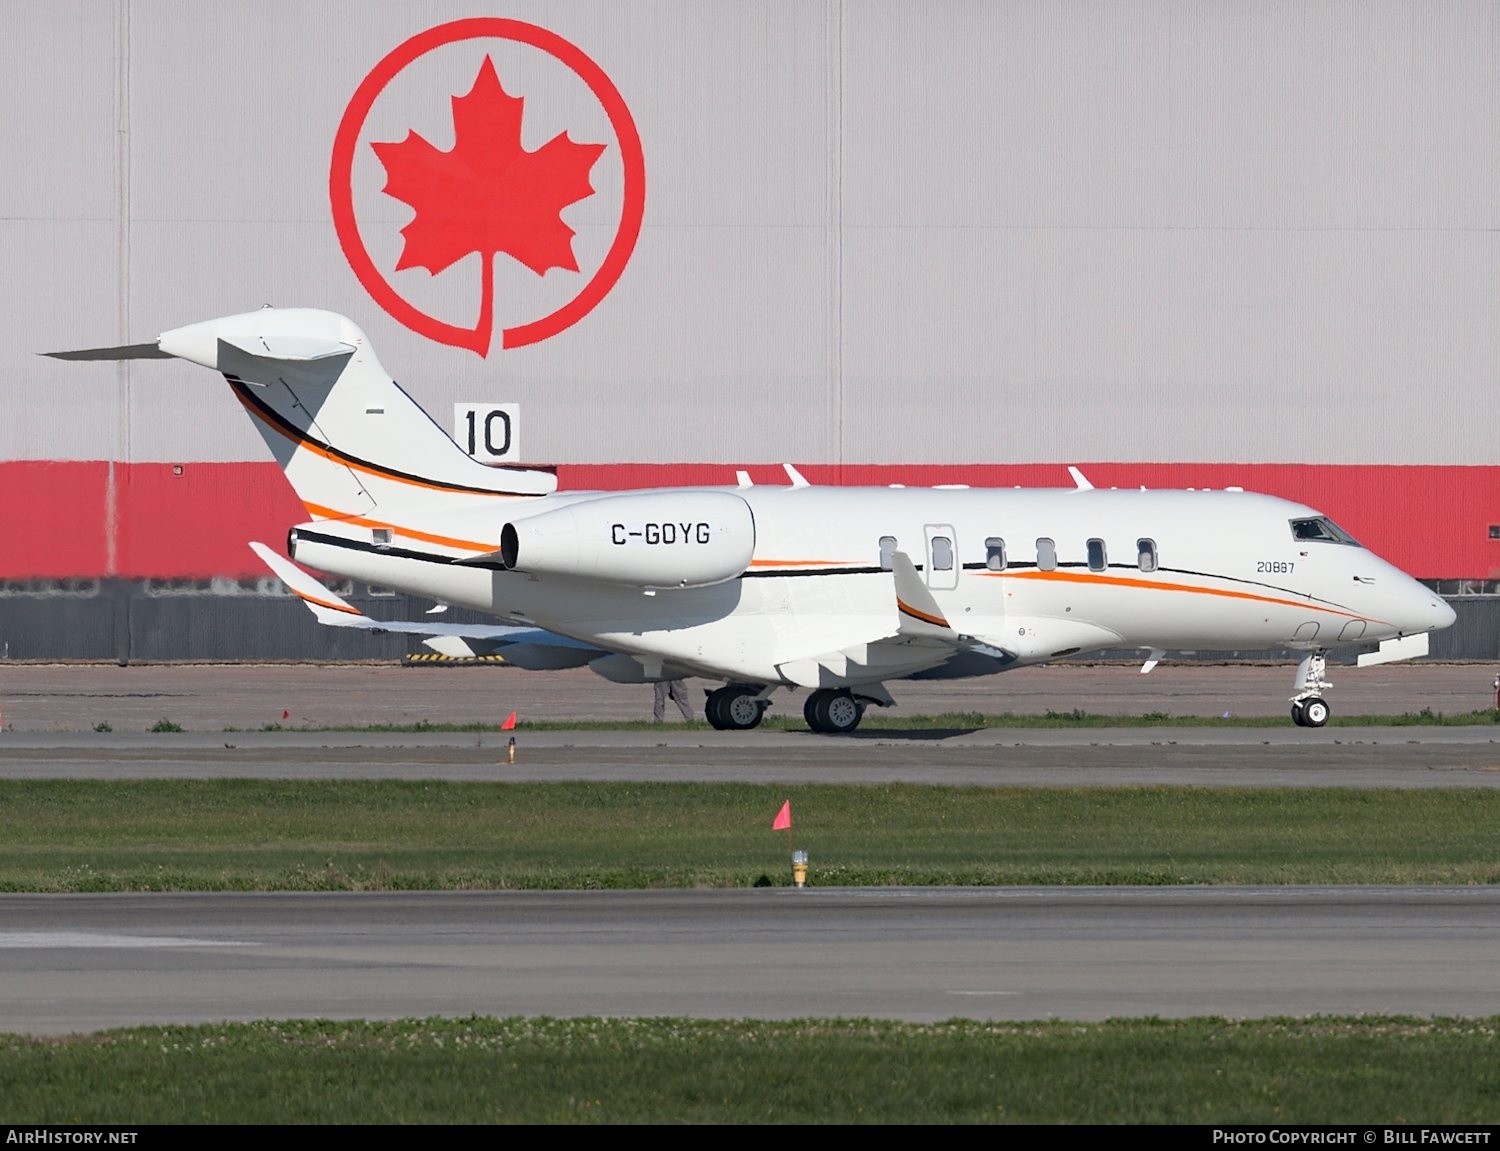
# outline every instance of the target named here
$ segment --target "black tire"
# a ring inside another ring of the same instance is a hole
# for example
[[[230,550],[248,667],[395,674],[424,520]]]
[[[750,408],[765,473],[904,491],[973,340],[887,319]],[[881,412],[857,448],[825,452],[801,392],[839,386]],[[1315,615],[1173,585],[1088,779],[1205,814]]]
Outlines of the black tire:
[[[1303,700],[1297,700],[1292,703],[1291,708],[1291,717],[1296,725],[1301,726],[1306,726],[1306,722],[1304,716]]]
[[[704,712],[705,717],[712,727],[717,730],[728,730],[731,724],[728,714],[727,696],[731,689],[727,688],[720,688],[711,691],[706,695]]]
[[[1331,713],[1329,707],[1325,701],[1320,698],[1314,697],[1303,702],[1303,725],[1312,728],[1321,728],[1327,723]]]
[[[804,704],[804,719],[810,729],[815,732],[821,733],[823,729],[817,716],[818,706],[824,691],[820,690],[810,693]]]
[[[847,734],[857,729],[865,708],[847,691],[823,689],[814,694],[813,700],[809,703],[812,721],[810,725],[814,731],[824,734]]]
[[[735,730],[748,730],[757,727],[762,719],[767,705],[765,701],[756,698],[758,690],[752,687],[731,688],[724,689],[728,694],[720,709],[727,728]]]

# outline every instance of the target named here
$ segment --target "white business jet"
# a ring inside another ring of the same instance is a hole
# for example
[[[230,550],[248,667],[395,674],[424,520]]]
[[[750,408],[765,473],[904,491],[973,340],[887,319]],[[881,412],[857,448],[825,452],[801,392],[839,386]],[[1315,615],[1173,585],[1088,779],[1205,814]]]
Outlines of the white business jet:
[[[289,530],[286,552],[299,564],[493,614],[498,626],[371,620],[264,544],[254,550],[328,624],[420,633],[447,654],[494,653],[522,669],[588,666],[611,681],[637,683],[692,676],[724,682],[707,696],[706,716],[717,729],[755,728],[778,689],[809,688],[803,716],[816,733],[853,732],[868,705],[891,706],[887,681],[979,676],[1101,650],[1147,651],[1145,672],[1167,651],[1287,649],[1303,653],[1291,695],[1293,720],[1311,728],[1327,723],[1325,656],[1332,645],[1382,645],[1369,662],[1426,653],[1427,633],[1452,625],[1456,613],[1436,594],[1373,554],[1311,507],[1241,490],[1096,490],[1075,469],[1073,489],[853,488],[811,486],[789,465],[787,486],[739,486],[559,493],[551,471],[490,467],[471,458],[391,379],[358,326],[326,310],[268,308],[165,331],[154,344],[47,354],[69,359],[181,358],[222,373],[265,439],[311,518]]]

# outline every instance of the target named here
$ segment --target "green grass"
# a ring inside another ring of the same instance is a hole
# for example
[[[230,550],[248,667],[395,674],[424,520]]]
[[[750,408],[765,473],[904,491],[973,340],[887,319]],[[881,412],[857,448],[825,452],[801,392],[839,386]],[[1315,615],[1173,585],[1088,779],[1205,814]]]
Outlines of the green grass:
[[[166,781],[0,780],[0,891],[555,889],[730,887],[791,883],[787,837],[769,827],[783,800],[792,800],[794,846],[809,852],[811,885],[1487,884],[1500,882],[1500,789],[1206,789],[1159,787],[1055,789],[882,785],[809,785],[236,780]]]
[[[1491,1124],[1500,1110],[1500,1019],[1373,1018],[914,1024],[854,1019],[753,1020],[583,1019],[304,1021],[134,1029],[58,1038],[0,1037],[0,1113],[21,1124],[1042,1124]],[[0,890],[19,891],[680,887],[790,884],[786,834],[769,830],[783,799],[792,800],[795,845],[811,852],[810,884],[1500,883],[1500,792],[1484,789],[1421,790],[1116,788],[1076,789],[705,784],[0,780]]]
[[[0,1103],[8,1122],[26,1124],[810,1124],[1453,1124],[1490,1126],[1500,1109],[1499,1021],[1380,1019],[1113,1021],[1095,1024],[949,1022],[906,1024],[861,1020],[738,1021],[472,1018],[381,1023],[291,1022],[138,1029],[62,1039],[0,1038]]]

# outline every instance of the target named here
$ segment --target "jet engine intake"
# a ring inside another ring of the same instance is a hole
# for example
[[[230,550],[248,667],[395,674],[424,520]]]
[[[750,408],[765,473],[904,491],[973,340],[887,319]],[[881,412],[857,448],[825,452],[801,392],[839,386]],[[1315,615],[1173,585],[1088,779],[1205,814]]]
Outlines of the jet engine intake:
[[[501,531],[500,560],[507,569],[530,573],[572,576],[611,583],[654,588],[701,587],[732,580],[747,569],[754,551],[755,535],[753,515],[744,499],[727,492],[683,490],[601,496],[507,523]]]

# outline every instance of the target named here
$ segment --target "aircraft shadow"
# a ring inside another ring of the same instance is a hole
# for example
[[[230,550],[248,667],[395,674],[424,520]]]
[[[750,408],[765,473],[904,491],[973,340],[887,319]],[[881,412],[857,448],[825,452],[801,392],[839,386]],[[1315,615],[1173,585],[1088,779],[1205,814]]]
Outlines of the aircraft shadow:
[[[842,735],[836,738],[851,740],[861,740],[939,741],[950,738],[969,734],[982,729],[975,727],[962,728],[904,729],[882,729],[856,730]]]

